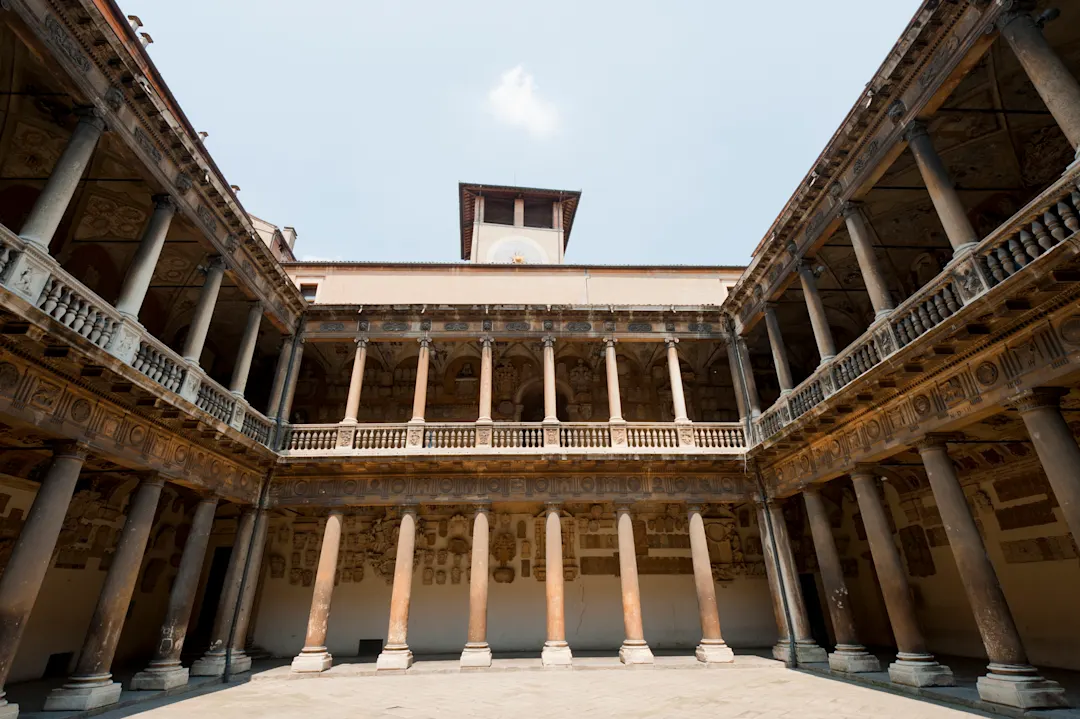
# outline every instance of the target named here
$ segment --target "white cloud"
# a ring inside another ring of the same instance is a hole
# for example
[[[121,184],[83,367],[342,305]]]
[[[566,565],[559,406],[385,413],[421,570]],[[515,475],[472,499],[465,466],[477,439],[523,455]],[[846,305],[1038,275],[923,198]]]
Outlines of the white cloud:
[[[557,109],[553,104],[539,97],[533,76],[527,73],[522,66],[518,65],[502,74],[499,82],[488,94],[488,108],[498,120],[508,125],[522,128],[535,137],[548,137],[558,129],[559,117]]]

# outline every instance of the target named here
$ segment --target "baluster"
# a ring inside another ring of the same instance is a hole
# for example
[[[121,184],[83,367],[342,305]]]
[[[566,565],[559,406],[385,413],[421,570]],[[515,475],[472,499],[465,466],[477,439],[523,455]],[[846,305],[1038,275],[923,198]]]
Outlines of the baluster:
[[[914,330],[914,334],[913,339],[922,335],[928,328],[923,325],[922,319],[917,310],[913,310],[910,314],[908,318],[910,321]]]
[[[944,301],[949,311],[950,315],[953,314],[959,310],[960,306],[950,286],[946,286],[943,290]]]
[[[946,306],[941,292],[938,293],[933,296],[933,305],[936,313],[939,318],[939,322],[951,315]]]
[[[1019,235],[1020,241],[1023,246],[1025,252],[1032,260],[1038,258],[1043,252],[1036,242],[1032,234],[1025,229],[1022,229]]]
[[[105,348],[109,346],[111,340],[117,324],[114,320],[106,318],[103,325],[103,331],[98,346]]]
[[[1059,219],[1051,212],[1049,207],[1044,214],[1043,219],[1051,235],[1057,242],[1064,240],[1067,234]]]
[[[1011,238],[1007,241],[1006,245],[1015,263],[1020,269],[1027,265],[1027,258],[1020,243],[1015,238]]]
[[[1018,269],[1012,257],[1004,246],[999,246],[996,250],[997,256],[1007,276],[1012,276]]]
[[[42,298],[44,298],[44,302],[39,301],[39,305],[43,312],[51,316],[58,302],[60,293],[60,285],[56,282],[54,278],[50,277],[42,291]]]
[[[1045,227],[1036,219],[1031,224],[1032,231],[1039,246],[1045,250],[1049,250],[1056,244],[1054,240],[1047,232]]]
[[[58,320],[62,320],[66,314],[69,305],[72,299],[72,295],[71,290],[63,286],[62,288],[57,305],[52,314],[53,318]]]
[[[985,257],[987,266],[996,282],[1002,282],[1007,276],[998,259],[994,251],[992,249]]]
[[[92,326],[88,335],[88,339],[93,343],[97,345],[102,335],[103,327],[106,319],[100,312],[95,314]]]
[[[1073,209],[1063,199],[1056,204],[1056,211],[1061,218],[1069,234],[1076,232],[1080,229],[1080,221]],[[1076,197],[1076,192],[1072,194]]]
[[[82,329],[86,323],[87,316],[90,310],[90,306],[88,302],[80,299],[77,305],[77,309],[71,323],[71,329],[80,334]]]

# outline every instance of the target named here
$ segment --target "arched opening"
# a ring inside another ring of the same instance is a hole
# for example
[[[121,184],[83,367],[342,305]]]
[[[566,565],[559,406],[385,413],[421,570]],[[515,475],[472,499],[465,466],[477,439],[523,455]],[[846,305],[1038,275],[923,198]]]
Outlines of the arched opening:
[[[520,404],[521,408],[520,421],[525,422],[542,422],[545,417],[544,392],[543,383],[537,382],[526,387],[521,397]],[[568,413],[567,409],[568,399],[566,395],[557,388],[556,393],[556,418],[562,421],[568,421]]]

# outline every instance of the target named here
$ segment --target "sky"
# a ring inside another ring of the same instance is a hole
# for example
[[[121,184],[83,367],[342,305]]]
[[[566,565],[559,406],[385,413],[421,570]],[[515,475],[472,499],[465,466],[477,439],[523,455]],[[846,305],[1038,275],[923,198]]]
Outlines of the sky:
[[[458,3],[445,0],[118,0],[125,13],[139,15],[154,42],[147,49],[195,129],[208,132],[207,148],[249,212],[275,224],[296,227],[299,260],[459,261],[458,181],[582,191],[566,261],[573,264],[656,264],[743,265],[919,7],[919,0],[774,0],[768,3],[721,0],[568,0]]]

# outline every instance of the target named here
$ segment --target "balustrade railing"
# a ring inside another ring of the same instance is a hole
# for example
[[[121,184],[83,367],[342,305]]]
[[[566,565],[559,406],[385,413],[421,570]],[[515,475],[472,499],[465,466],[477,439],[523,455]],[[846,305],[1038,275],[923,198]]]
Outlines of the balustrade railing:
[[[438,425],[426,424],[424,430],[423,447],[427,449],[462,449],[476,447],[476,433],[475,426],[470,423],[455,423]]]
[[[171,391],[179,392],[186,376],[187,367],[179,358],[170,354],[167,349],[145,340],[141,340],[132,364],[133,368]]]
[[[265,446],[269,446],[270,439],[273,428],[273,423],[267,418],[248,407],[245,410],[241,432],[246,436],[256,441]]]
[[[790,396],[788,400],[788,405],[793,418],[800,416],[811,409],[819,403],[824,400],[824,394],[820,380],[812,376],[809,381],[804,383],[794,392]]]
[[[746,449],[745,433],[741,426],[702,424],[694,424],[693,428],[695,444],[698,448],[709,449]]]
[[[120,316],[106,302],[72,278],[53,273],[46,280],[36,304],[38,308],[65,326],[89,340],[93,344],[104,349],[109,346],[120,320]]]
[[[633,423],[627,425],[627,445],[632,448],[672,448],[680,446],[677,428],[673,425],[657,424],[641,424]]]
[[[574,423],[564,423],[559,426],[559,446],[565,448],[604,448],[611,447],[611,433],[608,425],[604,424]]]
[[[957,312],[963,306],[953,281],[949,279],[936,288],[929,286],[921,291],[895,311],[889,320],[900,347],[906,346]]]
[[[544,446],[543,428],[535,424],[519,423],[494,423],[492,437],[492,448],[499,449],[539,448]]]
[[[356,428],[356,433],[353,444],[354,449],[361,450],[376,450],[399,449],[405,448],[407,440],[407,427],[403,425],[381,424],[370,425],[366,424],[358,424]]]
[[[336,448],[338,433],[338,425],[295,425],[288,429],[284,444],[285,449],[294,451],[317,450],[330,450]]]
[[[235,411],[235,398],[225,392],[215,383],[204,378],[199,385],[196,402],[196,406],[223,422],[229,423],[232,419]]]

